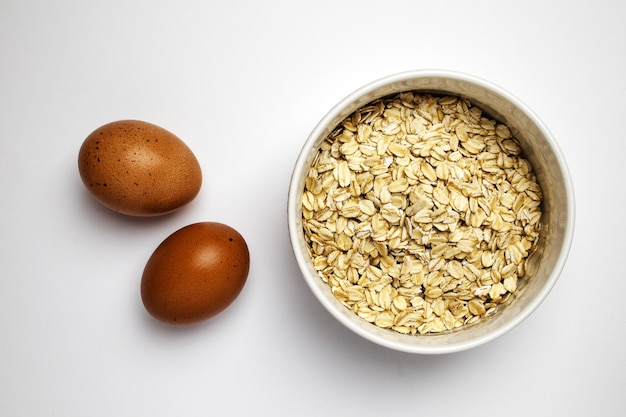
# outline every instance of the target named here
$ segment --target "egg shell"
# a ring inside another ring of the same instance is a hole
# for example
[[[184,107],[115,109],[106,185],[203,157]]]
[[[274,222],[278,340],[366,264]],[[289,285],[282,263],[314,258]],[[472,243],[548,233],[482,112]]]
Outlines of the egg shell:
[[[135,120],[122,120],[105,124],[90,134],[84,141],[79,151],[78,166],[82,181],[93,197],[105,206],[119,213],[136,216],[154,216],[169,213],[183,207],[194,199],[200,190],[202,182],[202,175],[199,163],[192,151],[182,140],[167,130],[151,123]]]
[[[242,290],[247,279],[250,264],[249,251],[246,243],[242,236],[232,227],[216,222],[202,222],[188,225],[170,235],[157,247],[146,264],[141,281],[141,297],[146,310],[157,320],[171,324],[182,325],[195,323],[211,318],[226,309],[238,296]]]

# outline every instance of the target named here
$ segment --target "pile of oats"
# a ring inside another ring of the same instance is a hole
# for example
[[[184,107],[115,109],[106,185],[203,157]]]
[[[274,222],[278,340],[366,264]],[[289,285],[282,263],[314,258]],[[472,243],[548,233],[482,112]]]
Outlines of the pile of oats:
[[[443,97],[407,92],[378,100],[358,110],[337,127],[321,145],[307,176],[302,200],[303,226],[313,264],[322,280],[328,284],[337,300],[362,318],[378,326],[406,334],[438,333],[476,322],[494,313],[497,305],[504,303],[515,293],[525,273],[527,259],[536,246],[540,230],[542,192],[529,163],[520,154],[520,146],[507,127],[491,119],[467,100],[452,96]]]

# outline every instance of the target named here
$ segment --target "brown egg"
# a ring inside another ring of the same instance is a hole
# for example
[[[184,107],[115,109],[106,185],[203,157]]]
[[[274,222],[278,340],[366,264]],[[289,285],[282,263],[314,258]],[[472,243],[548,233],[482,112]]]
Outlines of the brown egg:
[[[172,133],[151,123],[134,120],[123,120],[107,124],[94,131],[84,141],[78,154],[78,167],[82,181],[91,194],[102,204],[119,213],[137,216],[154,216],[168,213],[178,209],[193,200],[200,190],[202,179],[201,169],[195,156],[186,144]]]
[[[149,259],[144,270],[141,282],[141,297],[146,310],[155,318],[163,322],[178,325],[197,323],[212,317],[226,309],[239,295],[247,279],[250,264],[248,247],[242,236],[234,229],[224,224],[213,222],[202,222],[189,225],[175,232],[164,240],[156,249]]]

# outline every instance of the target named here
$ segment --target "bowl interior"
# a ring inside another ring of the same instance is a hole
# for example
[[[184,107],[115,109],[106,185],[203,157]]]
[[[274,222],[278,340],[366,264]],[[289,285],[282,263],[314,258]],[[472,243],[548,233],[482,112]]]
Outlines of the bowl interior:
[[[574,214],[573,191],[566,164],[555,141],[545,126],[524,104],[507,92],[485,81],[459,73],[439,71],[414,71],[385,78],[367,85],[347,97],[330,111],[318,124],[305,143],[295,166],[289,192],[288,217],[290,236],[295,257],[311,290],[330,313],[350,329],[373,342],[398,350],[416,353],[444,353],[462,350],[484,343],[506,332],[524,320],[545,298],[558,278],[566,259],[573,234],[573,218]],[[428,93],[456,95],[467,98],[491,117],[507,125],[522,147],[524,156],[531,164],[544,193],[541,237],[527,272],[526,286],[519,289],[514,300],[501,308],[495,315],[474,325],[439,334],[410,336],[379,328],[363,320],[339,303],[332,294],[329,287],[319,277],[308,254],[301,221],[302,214],[301,203],[305,177],[321,143],[334,128],[353,112],[374,100],[391,94],[414,90]]]

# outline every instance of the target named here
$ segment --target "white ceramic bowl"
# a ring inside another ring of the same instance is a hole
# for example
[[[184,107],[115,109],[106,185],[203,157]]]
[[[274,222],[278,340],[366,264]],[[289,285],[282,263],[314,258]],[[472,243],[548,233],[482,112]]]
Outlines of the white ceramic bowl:
[[[305,280],[315,296],[332,315],[350,330],[371,341],[395,350],[423,354],[447,353],[468,349],[485,343],[509,331],[530,315],[546,297],[556,282],[566,261],[573,236],[575,207],[573,186],[565,160],[554,138],[539,118],[523,103],[505,90],[486,81],[466,74],[439,70],[418,70],[391,75],[368,84],[349,95],[326,114],[308,137],[296,162],[291,180],[288,199],[288,225],[293,252]],[[510,304],[501,309],[498,313],[476,325],[466,326],[443,334],[405,335],[370,324],[342,305],[334,298],[328,285],[322,281],[313,267],[303,233],[301,203],[306,175],[320,144],[337,125],[356,110],[378,98],[403,91],[416,91],[463,96],[481,108],[492,118],[508,125],[511,131],[519,141],[525,158],[531,163],[544,195],[541,237],[536,252],[534,265],[529,270],[527,284]]]

